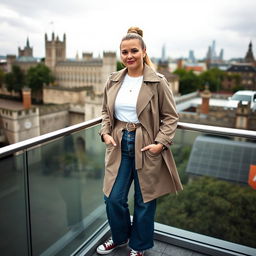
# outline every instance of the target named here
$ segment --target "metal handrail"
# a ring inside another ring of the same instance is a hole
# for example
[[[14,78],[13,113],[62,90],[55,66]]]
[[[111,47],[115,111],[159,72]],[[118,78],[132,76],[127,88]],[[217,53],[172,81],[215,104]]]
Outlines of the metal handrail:
[[[0,148],[0,157],[12,154],[19,151],[53,140],[78,131],[92,127],[101,123],[102,118],[100,117],[74,125],[52,132],[42,135],[26,140],[16,143]],[[185,130],[208,133],[225,136],[233,136],[256,140],[256,131],[247,130],[221,127],[197,124],[190,123],[178,122],[178,129]]]

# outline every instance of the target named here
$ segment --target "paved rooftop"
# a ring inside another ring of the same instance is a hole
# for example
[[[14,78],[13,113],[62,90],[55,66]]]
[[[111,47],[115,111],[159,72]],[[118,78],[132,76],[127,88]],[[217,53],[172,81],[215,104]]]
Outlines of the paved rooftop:
[[[199,253],[189,250],[185,249],[172,245],[167,244],[163,242],[155,241],[155,244],[153,248],[147,251],[146,250],[145,256],[206,256],[206,254],[203,254]],[[123,248],[119,248],[114,251],[110,254],[107,255],[111,256],[128,256],[129,250],[128,246]],[[100,255],[95,252],[92,256],[97,256]]]
[[[19,110],[23,110],[24,108],[22,102],[10,100],[4,99],[0,99],[0,108],[12,110],[18,111]]]

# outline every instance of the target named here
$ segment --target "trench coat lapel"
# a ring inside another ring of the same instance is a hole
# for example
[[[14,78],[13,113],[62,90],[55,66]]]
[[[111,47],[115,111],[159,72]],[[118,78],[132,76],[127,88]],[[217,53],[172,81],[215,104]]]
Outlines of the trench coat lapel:
[[[149,66],[145,64],[144,70],[143,73],[143,83],[140,90],[137,101],[136,110],[138,118],[139,117],[141,113],[147,105],[151,99],[154,94],[152,86],[152,83],[157,82],[161,81],[160,80],[156,74]]]
[[[127,71],[127,69],[125,69],[119,72],[115,73],[114,73],[110,79],[112,84],[110,88],[109,87],[108,96],[108,104],[110,115],[110,117],[112,125],[114,124],[114,107],[117,94],[120,88],[125,75],[126,75]]]

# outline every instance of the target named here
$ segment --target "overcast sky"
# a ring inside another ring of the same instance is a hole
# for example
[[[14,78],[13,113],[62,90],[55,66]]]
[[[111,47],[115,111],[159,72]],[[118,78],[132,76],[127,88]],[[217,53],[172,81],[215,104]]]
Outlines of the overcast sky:
[[[44,43],[44,34],[48,32],[48,39],[53,30],[62,39],[65,32],[67,39],[67,57],[75,57],[77,52],[81,56],[82,52],[93,52],[96,57],[104,51],[118,51],[121,38],[126,34],[127,29],[131,26],[137,26],[142,27],[149,57],[160,57],[162,46],[166,45],[166,55],[174,58],[188,56],[189,50],[194,50],[195,58],[203,58],[206,54],[208,47],[215,38],[217,54],[223,47],[225,60],[234,57],[244,57],[251,39],[254,47],[254,55],[256,55],[256,0],[250,0],[128,0],[124,1],[120,0],[22,0],[1,0],[0,5],[0,55],[17,54],[18,46],[24,47],[28,36],[36,57],[41,57],[45,56]]]

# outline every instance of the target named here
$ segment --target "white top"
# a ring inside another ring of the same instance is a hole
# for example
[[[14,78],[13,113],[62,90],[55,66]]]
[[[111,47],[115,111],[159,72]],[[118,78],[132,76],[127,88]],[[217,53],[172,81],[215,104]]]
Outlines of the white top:
[[[136,77],[132,77],[127,74],[126,75],[120,88],[116,98],[115,105],[115,118],[121,121],[128,122],[139,123],[138,117],[136,112],[136,108],[137,100],[142,83],[143,79],[143,76]]]

